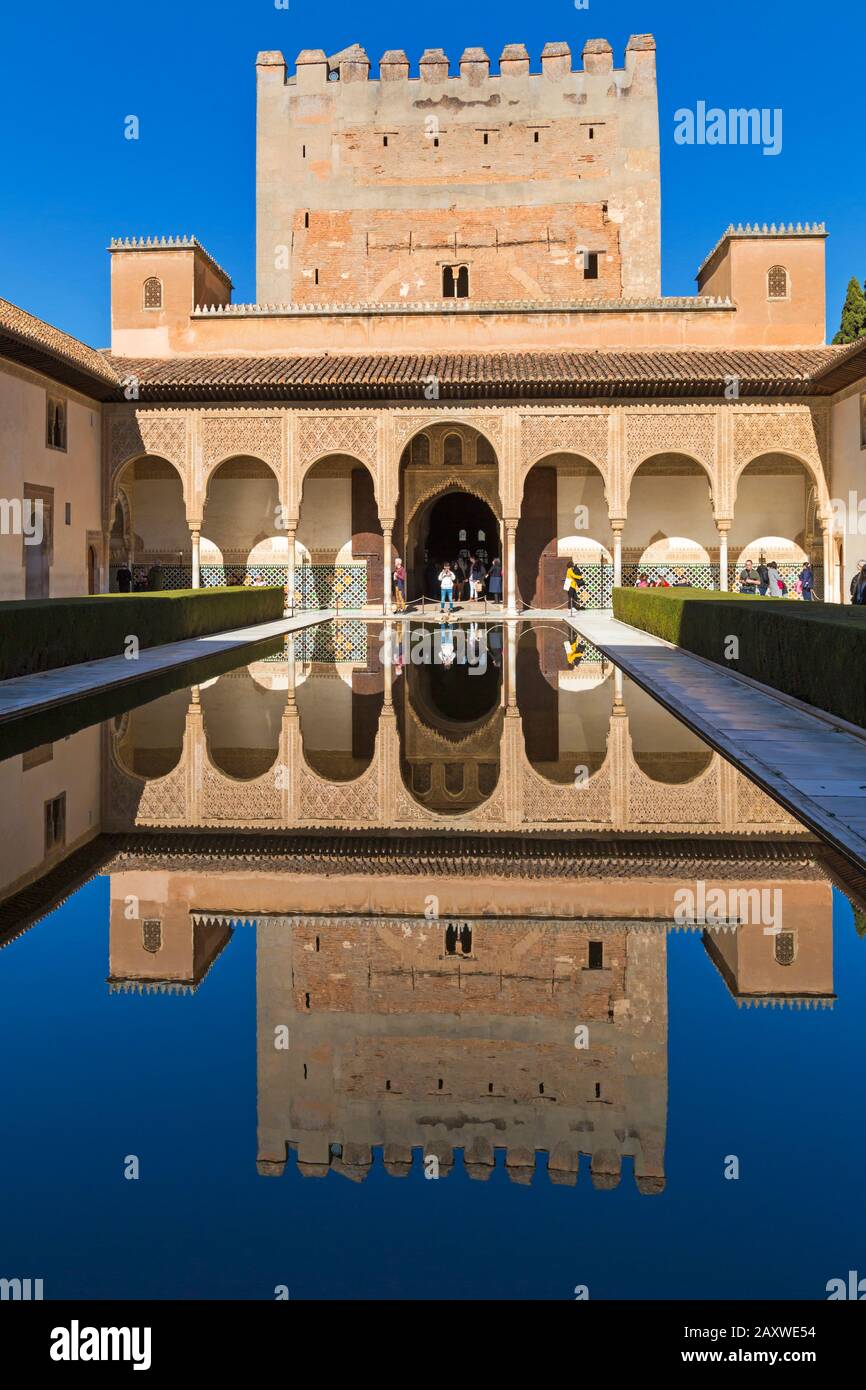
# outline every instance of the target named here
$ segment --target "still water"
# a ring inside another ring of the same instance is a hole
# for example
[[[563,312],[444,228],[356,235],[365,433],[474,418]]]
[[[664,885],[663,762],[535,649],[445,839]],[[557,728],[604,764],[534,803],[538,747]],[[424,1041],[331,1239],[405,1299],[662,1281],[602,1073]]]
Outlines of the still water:
[[[233,669],[202,678],[67,734],[44,724],[1,768],[4,833],[0,850],[0,1029],[3,1047],[0,1277],[42,1278],[46,1297],[203,1298],[451,1298],[608,1298],[826,1298],[826,1282],[863,1265],[862,1107],[859,1103],[866,943],[815,842],[788,815],[563,626],[379,626],[349,621],[309,630]],[[715,892],[722,920],[693,922]]]

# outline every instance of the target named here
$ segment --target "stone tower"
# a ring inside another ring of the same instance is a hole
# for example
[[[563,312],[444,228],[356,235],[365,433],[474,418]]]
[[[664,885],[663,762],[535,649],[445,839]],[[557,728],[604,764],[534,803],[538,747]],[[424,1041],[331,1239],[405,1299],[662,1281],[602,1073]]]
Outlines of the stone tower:
[[[582,68],[573,70],[568,44],[547,43],[535,74],[523,44],[506,45],[494,75],[484,49],[466,48],[459,62],[459,76],[449,76],[449,59],[441,49],[426,49],[415,77],[404,51],[390,50],[380,60],[379,79],[370,80],[370,59],[358,45],[329,58],[321,50],[302,51],[290,76],[281,52],[260,53],[257,62],[257,298],[259,303],[336,304],[423,302],[455,298],[534,303],[657,296],[660,292],[660,224],[659,143],[654,39],[645,34],[629,39],[623,68],[615,68],[609,42],[591,39],[584,47]]]

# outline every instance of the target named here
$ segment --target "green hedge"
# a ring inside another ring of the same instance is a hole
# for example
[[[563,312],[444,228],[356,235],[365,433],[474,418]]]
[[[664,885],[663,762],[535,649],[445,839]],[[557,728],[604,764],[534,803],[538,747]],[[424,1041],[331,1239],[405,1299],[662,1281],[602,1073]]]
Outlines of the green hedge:
[[[866,726],[866,608],[705,591],[687,588],[650,589],[614,588],[613,607],[615,618],[859,725]],[[738,638],[739,650],[737,659],[726,657],[730,637]]]
[[[284,613],[284,591],[281,587],[233,588],[165,591],[37,600],[0,602],[0,679],[122,654],[127,636],[134,635],[143,648],[279,619]]]

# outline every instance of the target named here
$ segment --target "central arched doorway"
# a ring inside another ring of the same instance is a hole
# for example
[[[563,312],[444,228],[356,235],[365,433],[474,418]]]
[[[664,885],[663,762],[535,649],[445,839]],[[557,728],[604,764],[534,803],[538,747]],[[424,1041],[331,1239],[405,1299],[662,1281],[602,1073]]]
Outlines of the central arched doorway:
[[[459,558],[465,563],[478,556],[488,570],[494,558],[501,558],[501,544],[499,523],[490,505],[481,498],[462,489],[455,489],[430,499],[417,510],[409,526],[406,562],[408,570],[410,598],[418,598],[423,594],[430,598],[439,596],[438,575],[443,563],[448,560],[453,567]]]

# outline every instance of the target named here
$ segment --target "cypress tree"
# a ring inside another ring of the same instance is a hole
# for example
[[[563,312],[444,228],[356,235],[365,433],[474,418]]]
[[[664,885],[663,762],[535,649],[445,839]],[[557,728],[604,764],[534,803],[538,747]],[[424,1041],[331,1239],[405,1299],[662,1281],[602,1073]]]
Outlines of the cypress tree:
[[[842,344],[853,343],[866,334],[866,294],[855,276],[849,282],[842,311],[840,327],[833,340],[833,344]]]

